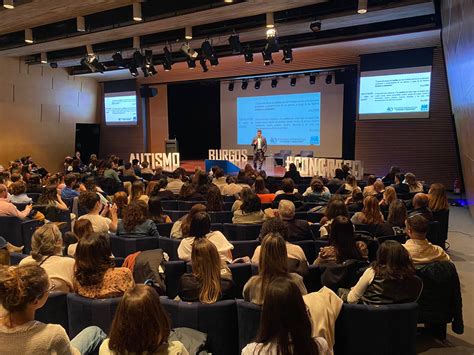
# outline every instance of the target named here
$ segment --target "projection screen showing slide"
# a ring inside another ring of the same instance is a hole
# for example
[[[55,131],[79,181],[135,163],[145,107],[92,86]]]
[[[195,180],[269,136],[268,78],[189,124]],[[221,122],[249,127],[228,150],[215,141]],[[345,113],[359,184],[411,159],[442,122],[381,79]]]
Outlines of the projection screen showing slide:
[[[303,150],[313,151],[315,157],[340,158],[342,154],[343,110],[343,102],[344,84],[325,84],[325,76],[316,81],[316,85],[310,85],[307,77],[299,77],[295,87],[290,86],[289,79],[280,79],[276,88],[271,88],[271,79],[262,80],[260,89],[256,89],[249,83],[246,90],[242,89],[240,84],[236,84],[233,91],[228,91],[228,83],[221,83],[221,143],[222,149],[247,149],[252,152],[251,142],[258,129],[262,129],[262,135],[267,139],[268,147],[268,154],[278,152],[284,149],[291,150],[293,155],[298,154]]]
[[[106,125],[137,125],[137,99],[135,90],[128,92],[106,93],[105,92],[104,97],[105,119]]]
[[[430,105],[431,66],[422,67],[404,68],[361,72],[360,80],[359,99],[359,119],[393,119],[416,118],[428,118]]]

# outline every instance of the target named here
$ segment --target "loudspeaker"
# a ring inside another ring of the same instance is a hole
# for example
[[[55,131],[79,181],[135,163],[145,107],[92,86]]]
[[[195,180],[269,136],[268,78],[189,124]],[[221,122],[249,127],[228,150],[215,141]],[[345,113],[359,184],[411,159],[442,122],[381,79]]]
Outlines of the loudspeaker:
[[[81,154],[81,159],[86,165],[89,161],[90,154],[94,154],[99,155],[100,137],[100,124],[84,124],[76,123],[75,147],[75,151],[79,151]]]
[[[140,93],[141,97],[145,98],[146,97],[155,97],[157,94],[158,93],[157,88],[151,87],[141,87],[140,89]]]

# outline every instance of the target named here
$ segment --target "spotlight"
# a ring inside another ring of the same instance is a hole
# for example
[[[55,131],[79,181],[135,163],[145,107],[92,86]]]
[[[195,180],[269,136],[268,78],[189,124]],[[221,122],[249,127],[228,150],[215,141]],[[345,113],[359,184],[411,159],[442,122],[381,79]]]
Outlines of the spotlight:
[[[242,90],[246,90],[248,86],[248,82],[249,81],[246,80],[242,81],[241,88]]]
[[[163,67],[165,71],[170,71],[172,68],[173,61],[171,52],[169,51],[167,47],[164,47],[163,51],[164,51]]]
[[[240,43],[239,35],[236,34],[232,34],[228,39],[233,54],[238,54],[242,53],[243,50],[241,42]]]
[[[272,52],[269,47],[268,42],[267,44],[262,52],[263,62],[264,60],[264,65],[267,66],[271,64],[273,64],[272,53]]]
[[[290,80],[290,86],[294,87],[296,84],[296,77],[292,77]]]
[[[190,26],[186,26],[185,29],[185,39],[187,40],[191,40],[193,38],[192,31],[192,27]]]
[[[78,32],[85,32],[86,30],[85,22],[85,18],[82,16],[78,16],[76,19],[76,28]]]
[[[309,81],[310,85],[314,85],[316,81],[316,76],[313,74],[312,73],[309,77]]]
[[[360,14],[364,14],[367,13],[368,10],[367,5],[368,1],[366,0],[359,0],[358,4],[358,8],[357,12]]]
[[[326,77],[326,84],[328,84],[328,85],[332,83],[332,75],[330,74],[329,73]]]
[[[137,65],[134,60],[132,60],[129,65],[129,70],[131,74],[133,77],[137,77],[139,74]]]
[[[24,41],[29,44],[32,44],[34,42],[33,39],[33,35],[32,30],[28,28],[29,29],[25,29],[24,34],[25,37]]]
[[[277,52],[279,51],[279,47],[278,42],[276,35],[277,35],[276,31],[273,27],[272,29],[268,29],[266,32],[267,40],[267,45],[270,48],[271,52]]]
[[[3,0],[3,7],[7,9],[14,9],[15,5],[14,7],[14,0]]]
[[[141,21],[143,20],[142,15],[142,11],[141,4],[140,2],[137,2],[133,3],[133,20],[136,21]]]
[[[196,60],[190,57],[188,57],[187,60],[187,64],[189,69],[195,69],[196,65]]]
[[[216,66],[219,64],[218,60],[217,55],[213,47],[209,41],[210,40],[205,40],[202,44],[201,48],[202,52],[205,56],[205,58],[209,60],[212,66]]]
[[[225,3],[233,3],[233,0],[224,0]]]
[[[254,87],[256,90],[260,89],[261,84],[261,80],[260,79],[256,79]]]
[[[133,59],[138,67],[143,67],[145,62],[145,60],[142,54],[138,49],[137,51],[135,51],[133,55]]]
[[[211,65],[212,66],[216,66],[220,63],[219,62],[217,57],[214,57],[209,60]]]
[[[253,62],[253,53],[251,49],[249,48],[247,48],[244,52],[244,54],[245,62],[249,64]]]
[[[291,63],[293,61],[293,57],[292,50],[290,47],[286,46],[283,50],[283,58],[282,60],[287,64]]]
[[[319,32],[321,29],[321,21],[317,19],[317,20],[314,21],[310,23],[310,29],[314,32]]]
[[[269,28],[274,28],[274,16],[273,12],[269,12],[267,13],[266,14],[266,27]]]
[[[228,90],[231,91],[235,90],[234,89],[234,82],[230,82],[228,86]]]
[[[48,63],[47,58],[47,54],[46,52],[42,52],[41,55],[41,62],[42,64],[46,64]]]
[[[147,70],[149,75],[153,75],[157,74],[157,72],[153,64],[153,54],[152,50],[145,50],[145,53],[144,66],[142,66],[142,70]]]
[[[125,68],[127,66],[120,52],[116,52],[112,57],[116,66],[120,68]]]
[[[91,72],[95,72],[99,71],[99,72],[103,73],[106,69],[103,64],[100,63],[96,55],[88,55],[88,56],[81,59],[81,64],[91,70]]]
[[[275,78],[271,80],[271,86],[272,88],[276,88],[278,83],[278,80]]]
[[[208,71],[208,67],[207,66],[205,57],[201,56],[200,60],[200,64],[202,68],[203,72],[207,72]]]
[[[194,59],[198,57],[198,53],[188,44],[190,43],[184,43],[181,47],[181,51],[184,53],[189,57]]]
[[[58,68],[58,64],[55,62],[51,62],[50,65],[51,68],[54,69]]]

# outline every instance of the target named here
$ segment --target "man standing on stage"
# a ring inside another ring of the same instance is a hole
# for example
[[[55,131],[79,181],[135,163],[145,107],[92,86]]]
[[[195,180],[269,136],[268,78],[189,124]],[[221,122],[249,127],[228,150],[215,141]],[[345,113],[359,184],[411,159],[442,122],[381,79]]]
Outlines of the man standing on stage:
[[[253,138],[252,142],[253,150],[253,161],[254,169],[257,169],[257,160],[259,164],[258,170],[261,170],[264,158],[265,153],[267,149],[267,143],[266,138],[262,136],[262,132],[259,128],[259,130],[257,130],[257,136]]]

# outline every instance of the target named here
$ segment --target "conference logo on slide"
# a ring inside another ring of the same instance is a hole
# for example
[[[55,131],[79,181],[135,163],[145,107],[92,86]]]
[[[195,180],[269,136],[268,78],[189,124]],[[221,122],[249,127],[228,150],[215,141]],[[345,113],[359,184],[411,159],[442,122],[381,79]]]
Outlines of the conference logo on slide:
[[[319,136],[311,136],[310,139],[310,145],[319,145],[320,143],[320,141]]]
[[[422,104],[420,108],[420,111],[425,111],[425,112],[429,110],[429,108],[428,104]]]
[[[393,107],[387,107],[387,112],[393,112],[394,111]]]

